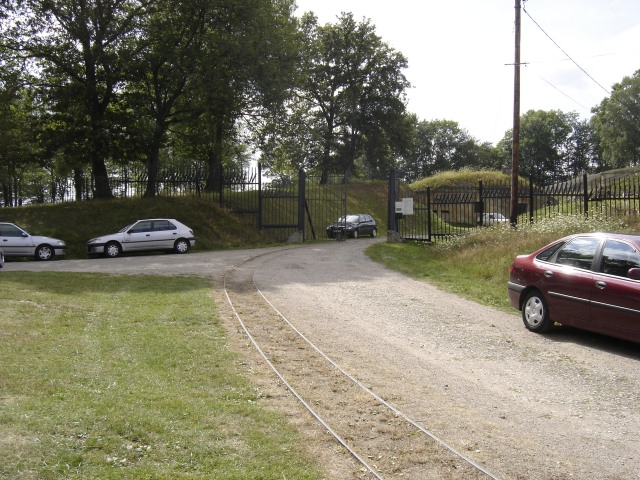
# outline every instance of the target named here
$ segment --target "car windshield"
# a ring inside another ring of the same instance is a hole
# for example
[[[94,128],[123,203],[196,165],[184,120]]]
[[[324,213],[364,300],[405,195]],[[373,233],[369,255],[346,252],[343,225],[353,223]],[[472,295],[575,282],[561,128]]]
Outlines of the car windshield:
[[[121,233],[126,232],[129,228],[133,226],[135,224],[130,224],[126,226],[119,231],[119,233]]]
[[[357,215],[347,215],[346,218],[346,222],[349,223],[357,223],[359,219],[359,216]],[[345,217],[343,216],[336,221],[336,223],[345,223]]]

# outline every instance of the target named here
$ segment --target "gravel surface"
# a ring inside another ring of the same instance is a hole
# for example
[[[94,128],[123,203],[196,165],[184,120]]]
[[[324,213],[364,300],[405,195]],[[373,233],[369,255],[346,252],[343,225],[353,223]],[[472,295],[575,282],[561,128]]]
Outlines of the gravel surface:
[[[6,270],[106,272],[123,274],[198,275],[212,277],[216,299],[229,333],[229,346],[243,354],[243,364],[262,389],[272,391],[263,398],[268,407],[286,410],[289,418],[310,440],[309,449],[317,449],[317,457],[327,468],[327,478],[347,478],[340,469],[357,467],[304,419],[293,401],[264,368],[238,329],[225,303],[220,281],[230,267],[256,255],[269,254],[255,273],[256,284],[279,311],[306,336],[348,372],[445,441],[502,479],[640,479],[640,352],[639,345],[560,326],[544,336],[530,333],[523,326],[518,312],[506,313],[445,293],[428,284],[412,280],[367,259],[362,250],[377,240],[364,239],[245,251],[126,257],[113,260],[102,259],[43,262],[7,262]]]

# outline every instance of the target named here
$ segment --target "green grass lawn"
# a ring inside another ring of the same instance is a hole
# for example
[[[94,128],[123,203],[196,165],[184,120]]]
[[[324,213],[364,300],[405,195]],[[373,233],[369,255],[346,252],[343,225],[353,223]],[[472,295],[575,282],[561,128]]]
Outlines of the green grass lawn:
[[[1,272],[0,301],[0,478],[13,479],[91,478],[170,479],[197,478],[226,479],[309,479],[322,477],[316,465],[302,453],[296,436],[282,418],[260,408],[252,384],[243,376],[233,356],[225,347],[225,333],[220,325],[208,280],[188,277],[118,276],[66,273]]]

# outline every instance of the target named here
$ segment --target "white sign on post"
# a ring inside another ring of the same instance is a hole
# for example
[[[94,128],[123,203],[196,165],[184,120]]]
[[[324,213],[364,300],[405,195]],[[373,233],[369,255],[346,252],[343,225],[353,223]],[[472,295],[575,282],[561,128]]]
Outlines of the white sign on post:
[[[412,215],[414,214],[413,207],[413,198],[403,198],[402,201],[402,211],[403,215]]]
[[[400,214],[404,213],[403,212],[403,202],[395,202],[395,213]]]

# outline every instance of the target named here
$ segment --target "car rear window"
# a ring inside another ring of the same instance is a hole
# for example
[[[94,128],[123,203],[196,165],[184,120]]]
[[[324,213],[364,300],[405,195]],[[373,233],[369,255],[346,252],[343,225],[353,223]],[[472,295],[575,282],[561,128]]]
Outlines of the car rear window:
[[[565,242],[557,242],[559,243],[555,244],[548,248],[543,251],[536,256],[536,259],[543,261],[549,261],[552,256],[563,246],[565,245]]]

